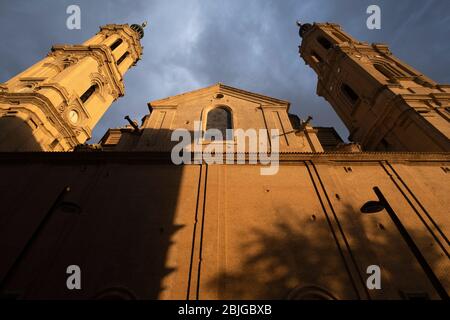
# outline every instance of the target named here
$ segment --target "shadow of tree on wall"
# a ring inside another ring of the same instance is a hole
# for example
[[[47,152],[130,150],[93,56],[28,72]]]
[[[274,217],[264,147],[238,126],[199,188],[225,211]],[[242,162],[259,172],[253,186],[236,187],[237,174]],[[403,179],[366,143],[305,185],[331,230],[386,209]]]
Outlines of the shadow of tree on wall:
[[[438,298],[434,289],[420,266],[394,226],[390,221],[385,211],[378,213],[384,216],[364,215],[348,204],[344,204],[344,213],[337,216],[349,243],[359,274],[353,273],[352,277],[358,290],[353,285],[337,246],[332,236],[325,214],[306,214],[287,206],[275,210],[278,218],[280,211],[286,219],[281,219],[271,227],[266,228],[256,227],[247,231],[250,236],[242,235],[244,239],[238,253],[232,253],[240,256],[239,266],[217,274],[207,285],[211,289],[219,286],[219,298],[230,299],[367,299],[369,294],[371,299],[403,299],[402,293],[427,294],[432,298]],[[366,281],[369,276],[366,272],[368,265],[378,265],[381,269],[382,290],[366,290]],[[431,266],[437,267],[444,262],[448,265],[448,260],[437,245],[430,242],[429,250],[433,251],[434,261],[428,261]],[[415,230],[416,240],[431,239],[424,228],[419,232]],[[353,263],[347,255],[347,265]]]

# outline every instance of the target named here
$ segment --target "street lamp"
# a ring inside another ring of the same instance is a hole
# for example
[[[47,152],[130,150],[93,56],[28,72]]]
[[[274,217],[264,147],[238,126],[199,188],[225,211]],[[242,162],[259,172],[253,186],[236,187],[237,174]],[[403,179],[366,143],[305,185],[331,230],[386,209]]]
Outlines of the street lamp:
[[[388,202],[379,188],[375,186],[373,189],[378,198],[378,201],[369,201],[364,204],[360,209],[362,213],[371,214],[380,212],[384,209],[387,211],[391,219],[397,228],[399,232],[410,249],[430,281],[437,292],[441,299],[445,300],[449,300],[449,296],[437,277],[408,232],[401,222],[397,215]]]

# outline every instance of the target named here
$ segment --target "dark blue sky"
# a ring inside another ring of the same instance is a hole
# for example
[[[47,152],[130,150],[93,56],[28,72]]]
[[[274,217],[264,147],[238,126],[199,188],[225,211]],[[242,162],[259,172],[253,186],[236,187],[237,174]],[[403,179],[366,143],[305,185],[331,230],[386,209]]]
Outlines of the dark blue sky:
[[[450,0],[423,1],[329,0],[282,0],[276,1],[254,0],[180,0],[130,1],[118,0],[72,1],[52,0],[28,1],[16,0],[12,1],[2,0],[0,4],[0,27],[2,31],[2,46],[0,52],[0,82],[5,81],[45,56],[54,43],[81,43],[96,33],[100,25],[111,23],[140,23],[147,19],[149,24],[142,42],[144,49],[143,59],[127,73],[125,81],[126,95],[113,104],[97,126],[91,143],[96,142],[109,127],[118,127],[125,124],[124,114],[140,120],[147,111],[146,102],[211,85],[218,82],[290,101],[291,111],[303,118],[312,115],[316,126],[335,126],[343,138],[347,138],[347,132],[329,104],[315,94],[317,77],[298,56],[299,37],[295,21],[299,19],[304,22],[333,22],[341,24],[343,29],[362,41],[387,43],[393,53],[420,71],[441,83],[450,83]],[[81,30],[67,30],[66,25],[66,7],[74,3],[81,7]],[[366,9],[371,3],[381,6],[381,30],[369,30],[366,26]]]

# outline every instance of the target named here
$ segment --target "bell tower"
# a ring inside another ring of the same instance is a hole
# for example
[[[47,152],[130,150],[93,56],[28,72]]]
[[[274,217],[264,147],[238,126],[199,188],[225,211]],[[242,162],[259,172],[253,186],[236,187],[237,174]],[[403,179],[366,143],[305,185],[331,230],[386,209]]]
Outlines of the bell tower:
[[[0,151],[70,151],[77,145],[83,143],[91,137],[92,130],[114,100],[124,95],[123,75],[141,58],[143,48],[139,41],[144,35],[145,23],[141,25],[111,24],[100,27],[99,33],[80,45],[54,45],[47,57],[11,79],[0,85]]]
[[[393,55],[386,45],[360,42],[341,30],[340,25],[328,23],[301,24],[297,23],[300,28],[299,32],[302,42],[299,51],[301,58],[318,74],[317,94],[323,97],[331,104],[350,132],[350,140],[361,144],[364,151],[402,151],[435,152],[450,151],[450,85],[439,84],[406,64]]]

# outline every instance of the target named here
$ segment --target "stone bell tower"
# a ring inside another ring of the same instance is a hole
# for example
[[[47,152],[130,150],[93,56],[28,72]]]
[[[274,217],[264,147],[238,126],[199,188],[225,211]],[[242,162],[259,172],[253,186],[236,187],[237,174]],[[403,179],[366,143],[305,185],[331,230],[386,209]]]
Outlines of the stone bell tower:
[[[302,41],[299,51],[302,58],[318,74],[317,94],[323,97],[331,104],[350,132],[350,140],[361,144],[365,151],[416,151],[435,152],[450,151],[450,86],[437,83],[406,64],[393,55],[385,44],[371,44],[360,42],[341,30],[340,25],[328,23],[299,24]]]
[[[144,36],[145,23],[141,25],[119,25],[113,24],[102,26],[96,35],[80,45],[54,45],[47,57],[11,79],[0,85],[0,151],[70,151],[77,145],[83,143],[91,137],[92,129],[107,110],[113,101],[124,94],[123,75],[142,57],[142,47],[139,40]]]

